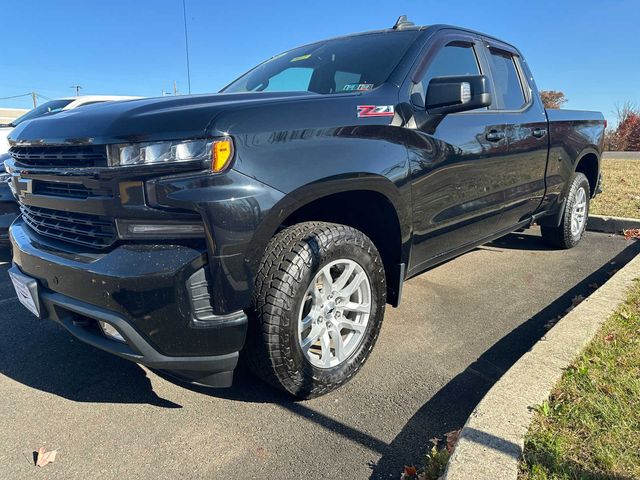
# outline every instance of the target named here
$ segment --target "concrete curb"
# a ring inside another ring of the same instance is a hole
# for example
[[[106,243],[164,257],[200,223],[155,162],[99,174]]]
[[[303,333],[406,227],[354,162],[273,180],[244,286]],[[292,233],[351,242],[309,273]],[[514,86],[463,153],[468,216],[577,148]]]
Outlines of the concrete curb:
[[[587,226],[587,230],[592,231],[618,234],[627,229],[640,229],[640,219],[620,217],[614,217],[594,215],[589,215]]]
[[[603,152],[602,157],[604,159],[609,159],[630,160],[640,160],[640,152],[628,152],[606,151],[608,152]]]
[[[594,336],[602,324],[625,299],[633,280],[640,277],[640,254],[620,270],[613,277],[559,321],[531,350],[523,355],[501,378],[490,390],[473,411],[462,430],[455,450],[449,461],[443,479],[449,480],[500,479],[516,480],[518,472],[518,465],[523,449],[524,438],[532,417],[532,407],[540,404],[547,399],[551,390],[560,379],[564,370]]]

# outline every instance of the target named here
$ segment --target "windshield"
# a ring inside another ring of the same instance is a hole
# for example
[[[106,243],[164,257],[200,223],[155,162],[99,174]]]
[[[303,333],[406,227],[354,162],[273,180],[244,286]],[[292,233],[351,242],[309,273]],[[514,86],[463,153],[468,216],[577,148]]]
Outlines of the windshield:
[[[10,124],[14,127],[27,120],[29,120],[46,114],[58,112],[75,100],[71,99],[71,100],[66,99],[64,100],[53,100],[45,103],[31,110],[15,120]]]
[[[419,32],[414,30],[361,35],[325,41],[294,49],[274,57],[259,65],[233,82],[221,91],[226,93],[272,91],[306,91],[325,94],[370,90],[384,83],[407,51]]]

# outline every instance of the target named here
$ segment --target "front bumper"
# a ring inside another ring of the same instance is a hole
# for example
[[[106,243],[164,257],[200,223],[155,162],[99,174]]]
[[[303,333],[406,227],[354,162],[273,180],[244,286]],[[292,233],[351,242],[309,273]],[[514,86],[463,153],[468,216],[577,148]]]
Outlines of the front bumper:
[[[45,238],[38,235],[20,220],[11,225],[10,236],[14,252],[14,271],[36,281],[42,317],[57,321],[79,339],[121,357],[155,368],[169,370],[193,382],[214,386],[228,386],[246,335],[247,317],[242,311],[224,315],[213,315],[209,294],[210,286],[206,251],[182,245],[153,245],[129,244],[120,246],[107,253],[71,253],[59,250]],[[125,339],[126,344],[103,336],[97,321],[105,321],[115,327]]]

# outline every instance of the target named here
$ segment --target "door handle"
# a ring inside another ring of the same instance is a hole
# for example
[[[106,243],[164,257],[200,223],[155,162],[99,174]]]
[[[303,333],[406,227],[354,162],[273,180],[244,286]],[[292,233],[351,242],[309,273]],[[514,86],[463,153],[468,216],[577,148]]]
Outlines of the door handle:
[[[502,131],[493,130],[487,133],[486,133],[485,137],[488,141],[492,142],[496,142],[501,140],[505,138],[505,133],[506,132]]]
[[[533,136],[537,138],[541,138],[545,136],[547,134],[547,130],[542,128],[535,128],[532,133]]]

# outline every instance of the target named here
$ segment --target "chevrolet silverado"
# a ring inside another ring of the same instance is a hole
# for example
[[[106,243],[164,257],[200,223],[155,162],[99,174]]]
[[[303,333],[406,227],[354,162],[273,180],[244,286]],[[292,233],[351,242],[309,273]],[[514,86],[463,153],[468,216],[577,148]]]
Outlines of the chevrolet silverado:
[[[542,239],[554,248],[574,248],[585,231],[590,199],[599,191],[604,119],[600,113],[545,109],[524,56],[516,47],[485,34],[446,25],[419,27],[401,17],[393,28],[331,39],[296,48],[265,61],[215,94],[143,99],[95,105],[21,123],[9,136],[11,158],[5,163],[22,213],[9,230],[14,253],[11,277],[21,302],[38,317],[54,320],[82,341],[122,357],[206,386],[229,386],[241,353],[258,377],[303,399],[327,393],[352,378],[370,355],[380,331],[386,304],[399,305],[403,281],[466,251],[535,222],[541,226]]]

